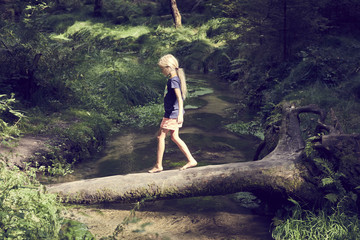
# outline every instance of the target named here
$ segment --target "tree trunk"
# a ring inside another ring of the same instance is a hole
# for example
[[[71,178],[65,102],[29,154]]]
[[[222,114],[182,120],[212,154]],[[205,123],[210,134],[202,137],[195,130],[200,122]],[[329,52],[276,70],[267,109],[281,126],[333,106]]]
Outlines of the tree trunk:
[[[177,6],[176,0],[170,0],[171,8],[171,10],[175,26],[175,28],[178,28],[182,26],[181,20],[181,16]]]
[[[76,203],[121,202],[131,202],[143,199],[157,199],[226,194],[242,191],[249,191],[265,195],[274,194],[289,196],[307,201],[313,201],[319,198],[316,184],[312,182],[311,169],[304,159],[304,148],[305,144],[301,136],[299,114],[305,112],[318,113],[323,119],[323,114],[320,110],[313,106],[297,108],[289,105],[283,105],[283,116],[278,145],[273,151],[261,160],[255,161],[200,167],[182,171],[176,170],[166,171],[156,174],[142,173],[114,176],[64,183],[48,186],[48,191],[52,193],[58,193],[64,201]]]

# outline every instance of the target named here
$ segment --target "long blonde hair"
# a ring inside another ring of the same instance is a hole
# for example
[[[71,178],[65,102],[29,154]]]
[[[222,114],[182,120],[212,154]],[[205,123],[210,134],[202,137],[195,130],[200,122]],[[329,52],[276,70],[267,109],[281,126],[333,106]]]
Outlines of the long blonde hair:
[[[170,54],[166,54],[168,55],[165,55],[159,59],[158,66],[161,68],[169,68],[170,72],[175,70],[176,71],[178,76],[180,79],[182,96],[185,101],[187,94],[187,90],[185,73],[183,69],[184,68],[179,68],[179,64],[177,59],[172,55]]]

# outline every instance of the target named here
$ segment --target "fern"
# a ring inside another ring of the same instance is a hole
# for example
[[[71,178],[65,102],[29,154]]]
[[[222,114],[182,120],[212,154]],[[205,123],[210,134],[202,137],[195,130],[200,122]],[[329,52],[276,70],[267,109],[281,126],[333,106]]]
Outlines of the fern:
[[[336,172],[332,169],[334,169],[332,164],[327,160],[323,158],[314,158],[313,160],[316,165],[325,175],[332,176],[332,177],[335,176]]]
[[[18,126],[19,123],[24,116],[20,111],[16,110],[13,109],[12,106],[16,101],[13,93],[10,98],[7,98],[7,95],[0,95],[0,140],[3,144],[14,139],[19,136],[21,132]],[[17,120],[6,119],[5,115],[7,114],[5,113],[11,113],[9,114]]]
[[[319,138],[319,136],[315,136],[308,138],[306,142],[305,151],[305,153],[307,157],[311,157],[314,153],[314,142],[313,144],[314,140],[320,139]]]
[[[326,186],[334,183],[335,181],[333,178],[329,177],[328,178],[324,178],[321,180],[324,187],[325,186]]]

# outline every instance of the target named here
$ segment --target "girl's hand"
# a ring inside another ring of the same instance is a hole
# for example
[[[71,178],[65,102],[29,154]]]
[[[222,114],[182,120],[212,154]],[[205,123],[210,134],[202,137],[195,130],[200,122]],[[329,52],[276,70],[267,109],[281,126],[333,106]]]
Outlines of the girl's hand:
[[[182,124],[183,122],[183,114],[181,114],[179,113],[177,120],[178,125],[179,124]]]

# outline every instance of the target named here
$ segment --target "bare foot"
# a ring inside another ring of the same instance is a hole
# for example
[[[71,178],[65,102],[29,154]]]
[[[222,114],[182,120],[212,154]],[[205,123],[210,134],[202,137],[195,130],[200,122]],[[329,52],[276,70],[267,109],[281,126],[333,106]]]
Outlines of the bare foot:
[[[150,173],[157,173],[163,171],[163,170],[162,166],[161,168],[155,167],[148,171]]]
[[[189,162],[181,168],[179,169],[182,170],[183,170],[197,166],[197,162],[195,160],[190,162]]]

